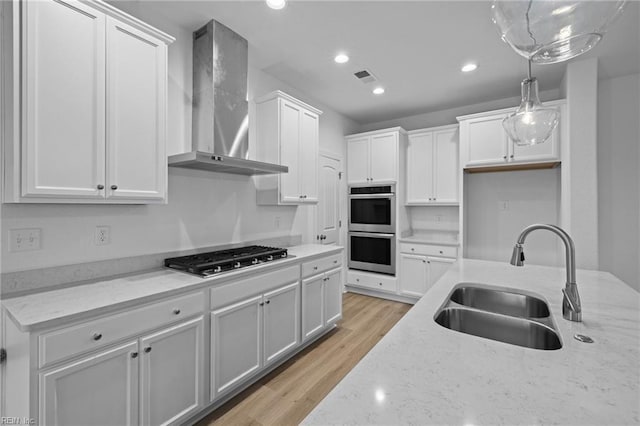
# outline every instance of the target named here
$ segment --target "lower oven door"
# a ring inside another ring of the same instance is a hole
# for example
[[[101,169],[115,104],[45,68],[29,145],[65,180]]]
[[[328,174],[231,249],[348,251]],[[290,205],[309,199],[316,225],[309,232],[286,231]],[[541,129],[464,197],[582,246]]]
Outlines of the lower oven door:
[[[348,264],[348,268],[394,275],[395,275],[395,251],[396,245],[395,234],[360,232],[348,232],[349,238],[348,250],[349,254]]]

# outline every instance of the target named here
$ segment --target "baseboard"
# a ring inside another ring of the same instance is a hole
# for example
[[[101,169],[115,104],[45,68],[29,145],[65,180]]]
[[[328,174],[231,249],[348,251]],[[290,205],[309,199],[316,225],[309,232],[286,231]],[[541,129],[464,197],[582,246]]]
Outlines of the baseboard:
[[[414,305],[419,299],[404,296],[391,293],[373,290],[367,289],[365,288],[346,285],[345,288],[347,292],[350,292],[364,295],[374,297],[395,301]]]

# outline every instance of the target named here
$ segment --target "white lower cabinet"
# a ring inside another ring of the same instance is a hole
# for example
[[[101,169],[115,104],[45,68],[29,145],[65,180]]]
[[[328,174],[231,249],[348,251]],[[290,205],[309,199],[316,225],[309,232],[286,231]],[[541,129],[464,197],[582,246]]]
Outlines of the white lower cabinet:
[[[423,296],[442,276],[455,261],[453,258],[444,258],[406,253],[400,253],[400,270],[399,291],[402,295],[419,298]]]
[[[203,393],[204,374],[203,339],[204,318],[201,316],[192,320],[161,331],[140,340],[141,376],[141,425],[159,425],[172,424],[193,414],[199,410],[204,402]]]
[[[333,324],[342,318],[342,269],[338,268],[303,280],[302,285],[302,337],[303,341],[307,340],[322,331],[329,325]]]
[[[274,362],[299,344],[300,304],[300,291],[299,282],[297,281],[259,295],[250,297],[213,311],[211,315],[211,325],[212,383],[211,394],[212,400],[238,385],[255,373]]]
[[[40,417],[44,425],[105,425],[109,424],[126,425],[161,425],[173,423],[196,412],[202,406],[203,346],[203,316],[166,329],[120,346],[102,351],[80,360],[67,363],[39,374],[41,396]]]
[[[40,394],[40,424],[49,425],[133,425],[138,424],[138,390],[139,354],[137,341],[132,341],[123,345],[103,351],[83,359],[66,364],[39,374]]]

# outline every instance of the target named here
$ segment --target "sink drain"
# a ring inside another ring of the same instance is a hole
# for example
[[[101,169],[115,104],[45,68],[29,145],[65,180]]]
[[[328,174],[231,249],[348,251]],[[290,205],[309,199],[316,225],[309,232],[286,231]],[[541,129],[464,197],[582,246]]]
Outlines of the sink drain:
[[[580,334],[576,334],[575,336],[574,334],[574,339],[584,343],[594,343],[594,340],[588,336]]]

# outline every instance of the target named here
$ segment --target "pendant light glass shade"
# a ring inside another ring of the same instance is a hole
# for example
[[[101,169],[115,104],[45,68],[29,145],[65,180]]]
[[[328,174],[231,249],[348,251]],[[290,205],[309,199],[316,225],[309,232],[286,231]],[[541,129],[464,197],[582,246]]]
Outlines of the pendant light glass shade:
[[[503,121],[503,126],[509,136],[517,145],[524,146],[534,145],[545,142],[551,135],[558,123],[559,117],[559,113],[557,109],[543,106],[539,99],[538,92],[538,84],[537,79],[531,77],[523,80],[521,84],[522,96],[521,104],[515,112],[507,117]]]
[[[589,51],[600,41],[610,24],[620,14],[625,3],[623,0],[597,1],[576,0],[572,1],[548,0],[495,0],[492,5],[493,22],[499,27],[503,40],[511,46],[518,54],[538,64],[549,64],[564,61]]]

